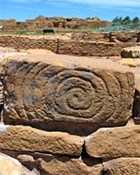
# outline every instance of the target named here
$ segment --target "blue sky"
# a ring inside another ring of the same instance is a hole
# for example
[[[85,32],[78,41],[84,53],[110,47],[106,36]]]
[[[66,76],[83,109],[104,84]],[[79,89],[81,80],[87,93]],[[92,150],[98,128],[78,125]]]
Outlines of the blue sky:
[[[67,17],[77,17],[82,18],[98,16],[100,18],[106,20],[111,20],[117,16],[123,16],[121,17],[129,16],[133,19],[137,15],[140,19],[140,0],[0,0],[0,19],[15,19],[18,21],[23,21],[27,19],[33,19],[38,16],[41,15],[48,17],[56,16]]]

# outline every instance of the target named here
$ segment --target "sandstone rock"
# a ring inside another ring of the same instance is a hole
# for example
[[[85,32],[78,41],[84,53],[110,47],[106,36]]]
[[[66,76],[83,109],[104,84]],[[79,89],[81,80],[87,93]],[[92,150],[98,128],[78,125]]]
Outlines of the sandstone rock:
[[[5,97],[4,111],[3,115],[5,123],[20,123],[40,121],[51,121],[75,123],[84,123],[96,125],[103,125],[108,126],[121,125],[125,124],[131,115],[134,92],[134,77],[132,72],[126,67],[108,60],[96,59],[85,57],[74,57],[70,56],[47,54],[49,55],[36,55],[14,56],[8,59],[5,65],[4,93]]]
[[[102,165],[100,164],[94,165],[92,164],[93,162],[92,163],[91,161],[92,166],[87,166],[82,160],[78,160],[74,159],[68,160],[64,162],[59,160],[60,159],[52,159],[52,161],[51,162],[41,161],[40,164],[40,168],[43,172],[47,174],[60,175],[60,174],[63,175],[67,175],[65,174],[72,175],[82,175],[80,174],[89,175],[101,175]]]
[[[103,168],[102,163],[98,160],[91,158],[83,158],[85,159],[79,158],[75,158],[64,156],[59,156],[47,154],[43,155],[44,154],[36,154],[35,152],[34,157],[34,166],[36,166],[41,174],[42,175],[49,175],[47,174],[56,175],[101,175],[102,170]],[[23,164],[28,167],[30,163],[29,160],[28,155],[27,158],[28,161],[25,160],[26,155],[20,155],[16,158]]]
[[[13,158],[6,155],[0,153],[0,174],[3,175],[22,175],[22,166],[19,161]]]
[[[17,55],[25,55],[28,53],[23,52],[19,52],[15,49],[6,47],[7,48],[1,47],[0,48],[0,61],[2,64],[2,61],[10,56]]]
[[[2,76],[0,79],[0,105],[4,104],[3,103],[3,85],[1,80]],[[1,75],[1,71],[0,69],[0,73]],[[0,110],[1,112],[1,108]]]
[[[133,113],[133,117],[135,117],[135,122],[139,124],[140,124],[140,67],[138,67],[134,69],[135,79],[135,89],[136,87],[134,101]]]
[[[3,103],[3,97],[4,99],[3,94],[3,86],[2,82],[3,78],[4,69],[2,65],[2,63],[4,60],[5,59],[9,57],[9,56],[16,55],[24,55],[27,53],[22,53],[18,52],[14,49],[12,48],[8,48],[0,47],[0,114],[1,112],[2,108],[1,110]]]
[[[139,157],[140,155],[139,142],[140,144],[140,127],[136,125],[130,126],[129,125],[124,127],[108,128],[104,128],[100,129],[96,132],[86,138],[85,144],[86,146],[86,150],[89,155],[93,157],[109,158],[126,157]]]
[[[31,171],[25,167],[26,166],[21,165],[20,161],[5,154],[0,153],[0,174],[3,175],[40,175],[40,173],[34,168],[33,167]]]
[[[140,58],[140,46],[136,46],[134,47],[124,48],[121,52],[121,57],[124,58]]]
[[[140,158],[119,158],[117,159],[111,160],[103,163],[104,167],[104,173],[107,175],[140,175]]]
[[[140,66],[140,59],[139,59],[125,58],[118,61],[118,62],[123,65],[125,65],[131,67],[135,67]]]
[[[6,31],[11,30],[9,31],[14,30],[17,28],[17,24],[16,20],[12,19],[8,20],[0,20],[0,26],[3,26],[3,30]]]
[[[54,54],[51,50],[41,49],[29,49],[24,52],[26,52],[30,54],[44,54],[49,53],[50,54]]]
[[[138,39],[137,32],[124,32],[126,31],[122,32],[123,31],[119,32],[111,32],[111,39],[113,40],[117,40],[118,42],[127,43],[133,43],[134,46],[134,43],[136,43]]]
[[[101,21],[99,17],[96,16],[91,18],[93,19],[91,20],[96,21]]]
[[[78,41],[82,40],[87,41],[93,41],[98,42],[100,41],[104,42],[108,42],[109,40],[109,33],[101,33],[101,32],[99,33],[95,32],[97,33],[93,32],[72,32],[71,37],[71,39]]]
[[[26,26],[23,28],[36,28],[37,27],[35,21],[36,20],[27,20],[24,22],[24,26]]]
[[[36,168],[36,162],[32,156],[30,155],[20,153],[22,154],[15,154],[15,152],[11,151],[10,151],[6,153],[11,156],[11,155],[15,157],[25,166],[29,169],[33,169]],[[16,153],[18,153],[17,151]]]
[[[56,154],[60,154],[78,156],[80,155],[82,151],[82,147],[84,143],[83,137],[71,135],[66,133],[56,132],[47,132],[29,127],[25,126],[10,126],[0,125],[0,149],[3,150],[25,151],[36,152],[34,151],[43,152],[48,152]]]
[[[30,171],[30,170],[25,167],[23,167],[23,170],[22,175],[42,175],[38,172],[40,171],[37,171],[34,167],[33,170]]]

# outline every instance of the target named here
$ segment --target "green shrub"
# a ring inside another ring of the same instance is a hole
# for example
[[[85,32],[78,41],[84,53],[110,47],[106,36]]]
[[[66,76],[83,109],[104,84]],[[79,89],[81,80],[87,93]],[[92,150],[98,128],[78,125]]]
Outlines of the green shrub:
[[[101,32],[105,32],[120,31],[129,31],[136,30],[140,30],[140,19],[137,17],[135,17],[135,18],[131,20],[129,16],[127,16],[123,19],[122,17],[117,17],[112,20],[112,22],[111,26],[104,28],[99,28],[98,31]]]
[[[35,32],[36,35],[43,35],[43,31],[41,29],[37,29]]]
[[[19,29],[21,30],[17,30],[16,33],[18,35],[27,35],[27,30],[25,29]]]

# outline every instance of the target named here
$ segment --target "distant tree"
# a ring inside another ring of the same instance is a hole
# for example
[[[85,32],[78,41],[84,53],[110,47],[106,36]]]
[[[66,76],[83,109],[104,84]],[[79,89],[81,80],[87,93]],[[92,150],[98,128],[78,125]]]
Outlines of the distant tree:
[[[115,17],[112,21],[112,23],[114,23],[118,22],[119,17]]]
[[[122,18],[120,17],[115,17],[112,21],[112,22],[113,27],[115,25],[120,25],[122,21]]]
[[[122,25],[127,25],[131,24],[131,20],[129,16],[126,16],[122,21]]]
[[[140,25],[140,19],[137,17],[135,17],[132,21],[134,27],[135,27]]]
[[[86,20],[90,20],[92,18],[90,17],[86,17]]]
[[[105,32],[120,31],[126,31],[139,30],[140,32],[140,18],[136,17],[135,18],[131,20],[129,16],[124,17],[126,18],[118,17],[119,16],[115,17],[112,21],[112,24],[109,26],[105,28],[100,28],[99,31]]]

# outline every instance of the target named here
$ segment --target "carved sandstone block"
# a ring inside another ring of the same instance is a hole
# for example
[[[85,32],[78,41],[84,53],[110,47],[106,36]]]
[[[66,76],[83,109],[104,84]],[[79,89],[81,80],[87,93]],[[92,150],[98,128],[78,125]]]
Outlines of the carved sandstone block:
[[[105,125],[121,125],[125,124],[131,115],[134,92],[134,79],[133,75],[128,68],[108,60],[87,58],[85,57],[76,57],[60,55],[51,55],[46,55],[14,56],[8,59],[5,66],[4,92],[5,96],[4,112],[3,116],[6,123],[31,121],[29,122],[38,121],[51,121],[64,122],[85,123]]]

